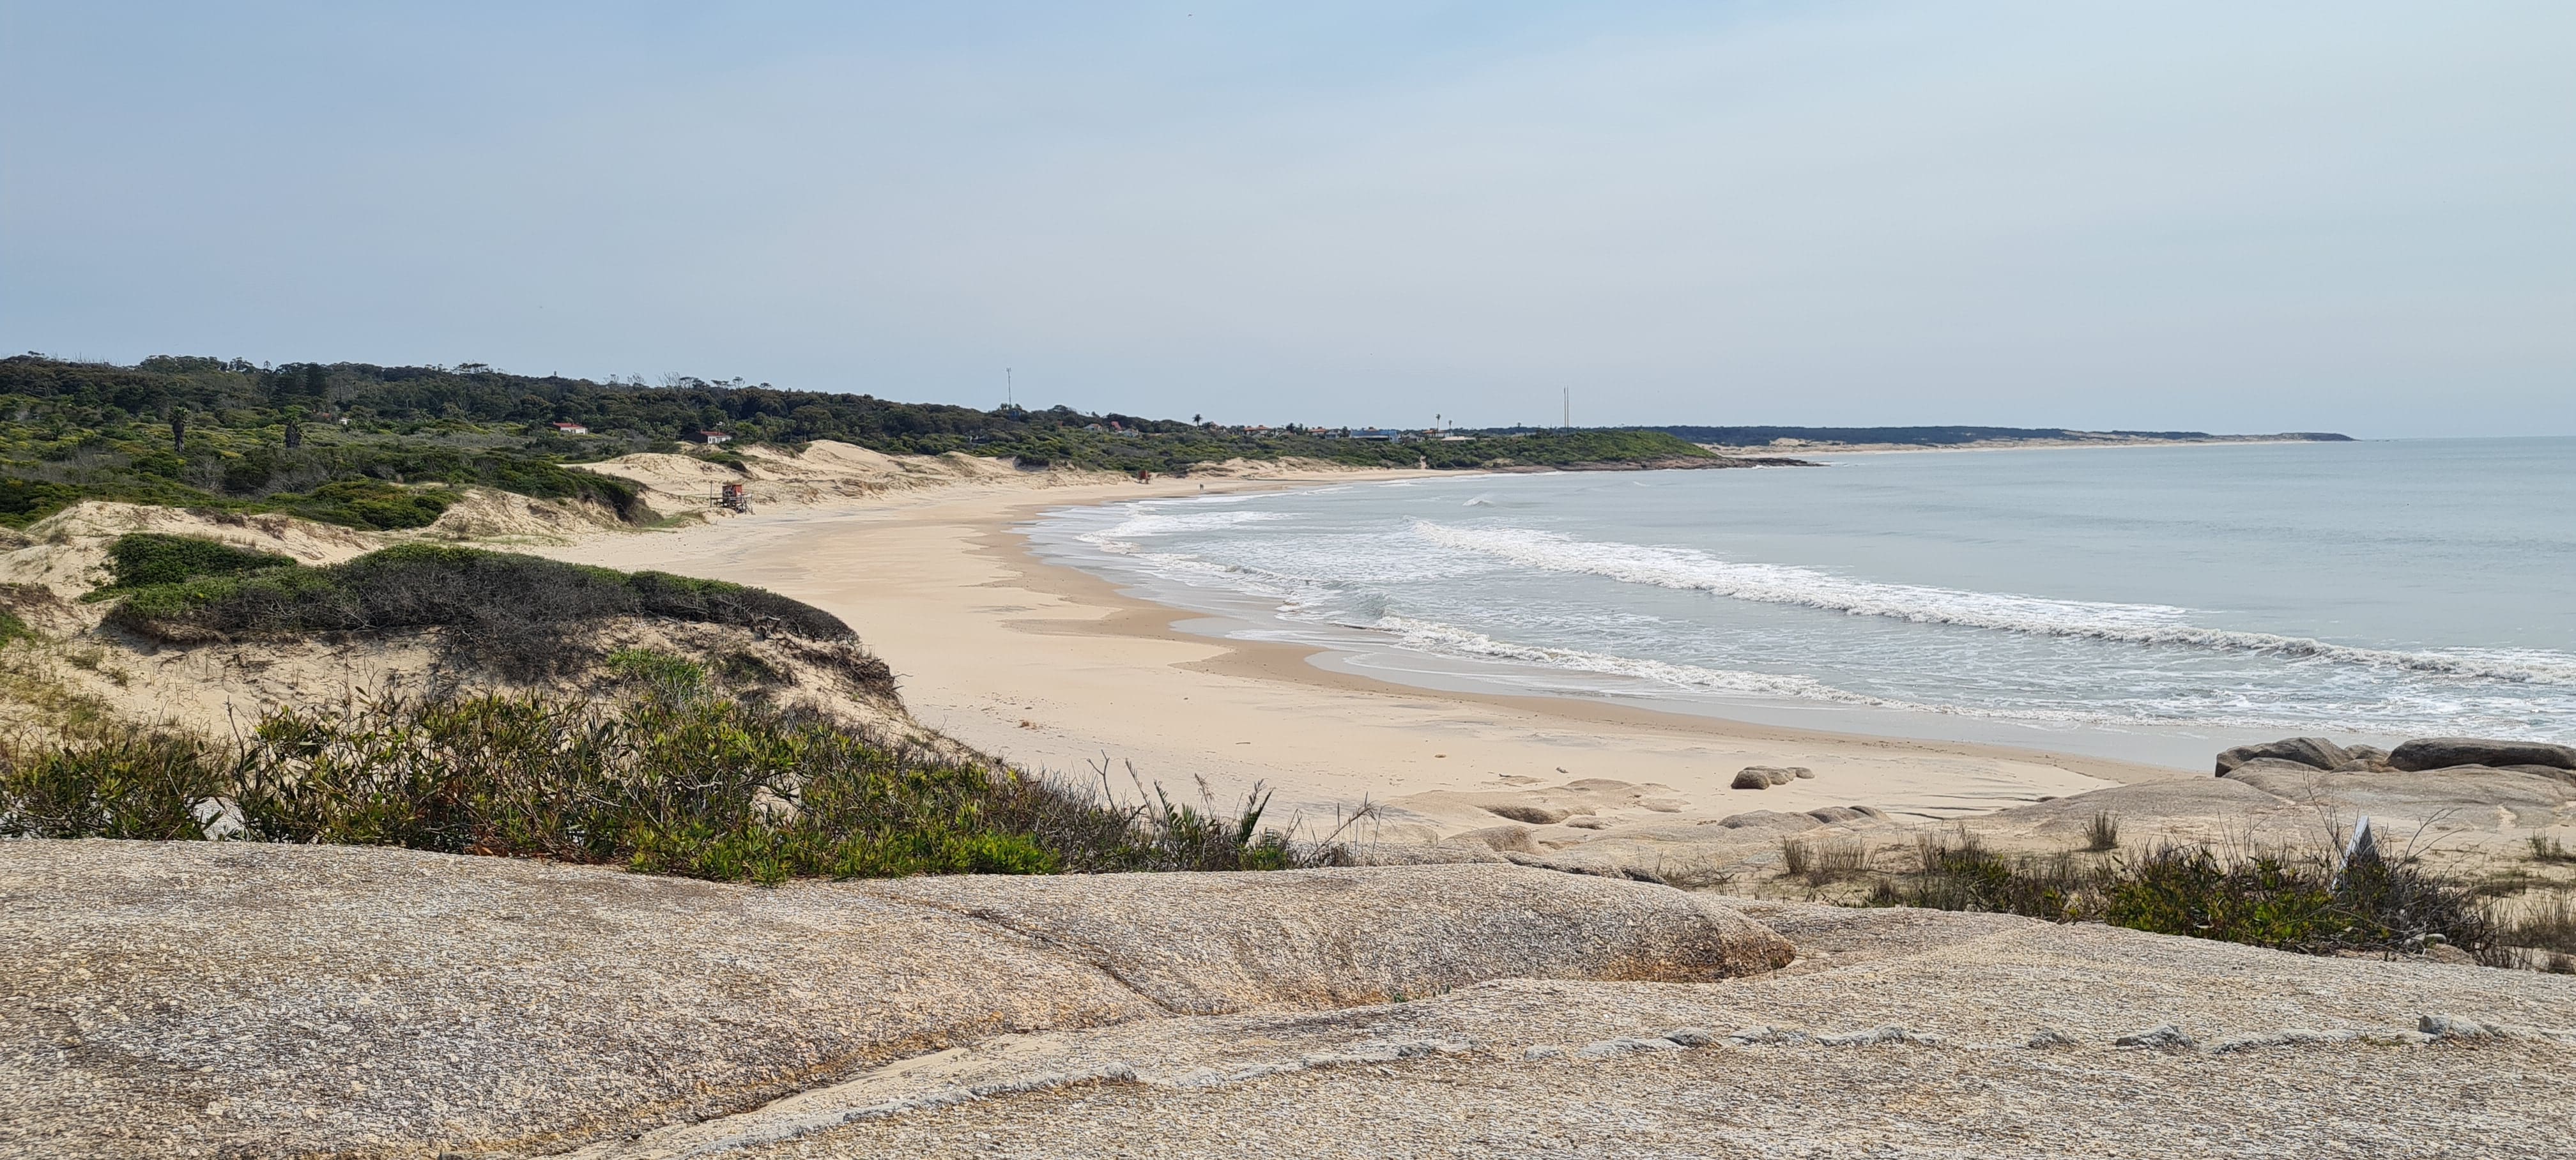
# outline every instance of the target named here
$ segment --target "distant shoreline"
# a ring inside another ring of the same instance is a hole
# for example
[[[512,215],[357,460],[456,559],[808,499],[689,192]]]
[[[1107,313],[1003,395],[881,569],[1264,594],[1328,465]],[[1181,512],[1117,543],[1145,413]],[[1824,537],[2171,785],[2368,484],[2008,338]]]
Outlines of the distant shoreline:
[[[2359,442],[2348,439],[2327,440],[2303,436],[2215,436],[2190,439],[2121,438],[2083,439],[2002,439],[1943,444],[1797,442],[1756,445],[1698,444],[1712,451],[1729,456],[1752,453],[1820,455],[2054,449],[2114,449],[2118,448]]]

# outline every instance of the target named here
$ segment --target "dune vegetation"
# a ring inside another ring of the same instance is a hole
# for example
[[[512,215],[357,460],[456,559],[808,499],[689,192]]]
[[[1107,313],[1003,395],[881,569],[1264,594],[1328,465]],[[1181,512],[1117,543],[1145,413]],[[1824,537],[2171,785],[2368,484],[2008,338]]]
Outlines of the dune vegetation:
[[[1234,812],[1176,804],[1157,794],[1122,803],[1099,789],[924,752],[808,715],[730,701],[665,678],[607,700],[487,693],[416,699],[390,697],[271,711],[236,745],[171,732],[0,752],[0,837],[209,839],[394,846],[434,852],[529,857],[707,879],[772,883],[799,877],[878,877],[933,873],[1033,873],[1274,868],[1332,862],[1332,850],[1298,845],[1262,825],[1264,797]]]
[[[523,856],[721,880],[1174,869],[1251,869],[1332,862],[1339,854],[1262,827],[1266,798],[1256,793],[1235,809],[1175,802],[1138,781],[1132,793],[1024,773],[953,750],[939,752],[808,709],[730,693],[777,681],[750,652],[699,659],[641,647],[600,653],[585,630],[605,620],[662,620],[729,626],[768,636],[855,645],[849,626],[824,611],[758,588],[652,572],[631,573],[461,547],[407,543],[327,567],[190,537],[132,533],[109,546],[106,625],[163,646],[435,630],[469,670],[516,678],[570,675],[587,694],[449,686],[425,695],[374,694],[270,709],[233,742],[171,729],[105,730],[0,748],[0,837],[250,840],[396,846],[448,853]],[[846,678],[891,697],[891,677],[881,662],[850,647]]]
[[[244,512],[276,510],[335,525],[384,530],[425,527],[475,485],[542,499],[596,503],[634,521],[651,519],[638,484],[582,466],[636,451],[686,452],[733,467],[746,465],[736,448],[763,445],[790,450],[832,439],[891,454],[961,453],[1011,459],[1023,467],[1174,473],[1229,459],[1310,459],[1357,466],[1463,468],[1709,462],[1712,453],[1665,433],[1627,430],[1519,431],[1453,440],[1344,438],[1342,430],[1244,427],[1073,410],[899,403],[864,395],[674,377],[664,384],[508,374],[483,365],[394,367],[352,363],[257,365],[238,359],[157,356],[130,367],[27,355],[0,359],[0,525],[21,527],[87,498]],[[731,440],[720,448],[693,442],[717,430]]]

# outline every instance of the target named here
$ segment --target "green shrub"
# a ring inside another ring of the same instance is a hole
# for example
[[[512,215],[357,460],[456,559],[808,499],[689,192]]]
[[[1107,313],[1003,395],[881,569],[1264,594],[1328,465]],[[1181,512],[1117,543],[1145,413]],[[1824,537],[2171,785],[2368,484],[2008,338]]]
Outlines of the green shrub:
[[[379,530],[399,530],[425,526],[435,521],[448,507],[462,498],[461,493],[444,487],[408,488],[373,479],[346,479],[321,485],[307,494],[281,493],[269,497],[268,503],[289,513],[322,522]]]
[[[108,565],[112,578],[111,589],[176,583],[204,576],[231,575],[264,569],[298,566],[298,561],[288,556],[245,549],[203,538],[153,533],[130,533],[118,538],[109,548]]]
[[[102,482],[69,483],[12,476],[0,477],[0,526],[24,527],[87,499],[178,507],[235,507],[206,492],[158,476],[136,473]]]
[[[131,590],[107,619],[118,627],[170,643],[435,627],[451,630],[450,646],[518,676],[565,671],[587,663],[594,655],[567,644],[567,636],[609,617],[644,616],[747,627],[815,640],[851,640],[848,626],[829,613],[758,588],[654,572],[625,573],[522,555],[431,544],[408,544],[387,548],[339,565],[207,577]],[[854,677],[866,682],[891,680],[880,662],[869,661]]]
[[[202,837],[202,824],[193,812],[199,803],[224,796],[235,782],[224,758],[201,741],[180,735],[155,734],[96,743],[0,753],[0,836],[50,838],[187,839]]]
[[[1873,904],[2018,914],[2058,921],[2098,921],[2127,928],[2320,954],[2354,950],[2386,953],[2419,950],[2429,941],[2442,941],[2490,960],[2500,955],[2498,923],[2469,886],[2434,878],[2412,859],[2369,856],[2345,863],[2331,853],[2296,855],[2277,852],[2225,857],[2203,846],[2165,846],[2140,857],[2081,863],[2071,855],[2010,858],[1991,852],[1963,834],[1956,842],[1926,836],[1918,870],[1877,887]]]
[[[705,666],[657,649],[619,649],[607,656],[607,667],[619,680],[641,684],[675,693],[695,692],[705,683]]]

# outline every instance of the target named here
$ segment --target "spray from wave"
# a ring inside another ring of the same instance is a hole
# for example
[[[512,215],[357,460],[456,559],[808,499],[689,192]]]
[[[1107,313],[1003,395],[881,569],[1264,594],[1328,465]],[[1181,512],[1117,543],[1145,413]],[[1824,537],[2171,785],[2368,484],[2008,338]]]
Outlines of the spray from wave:
[[[1417,519],[1412,526],[1415,536],[1438,546],[1497,558],[1527,567],[1707,593],[1728,598],[1924,623],[2123,643],[2195,647],[2396,669],[2458,677],[2550,685],[2576,685],[2576,663],[2533,657],[2478,656],[2365,648],[2281,635],[2207,628],[2183,622],[2187,610],[2169,606],[2072,601],[1856,580],[1805,567],[1727,561],[1694,549],[1578,540],[1554,533],[1517,528],[1457,527]]]

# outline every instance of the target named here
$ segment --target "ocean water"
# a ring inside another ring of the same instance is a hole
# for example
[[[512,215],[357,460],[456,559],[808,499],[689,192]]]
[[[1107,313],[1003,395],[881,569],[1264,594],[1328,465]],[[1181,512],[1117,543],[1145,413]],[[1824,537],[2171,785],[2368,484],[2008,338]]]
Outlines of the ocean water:
[[[1043,556],[1099,573],[1150,599],[1207,613],[1191,630],[1325,646],[1326,665],[1422,685],[1626,700],[1661,709],[1854,732],[2010,743],[2196,766],[2218,745],[2300,732],[2385,740],[2433,733],[2576,739],[2576,439],[2536,438],[1849,455],[1820,468],[1501,475],[1355,484],[1271,494],[1140,501],[1049,513],[1031,532]]]

